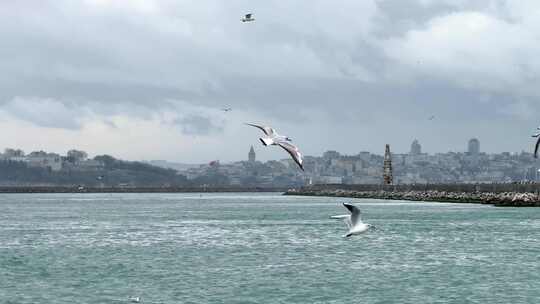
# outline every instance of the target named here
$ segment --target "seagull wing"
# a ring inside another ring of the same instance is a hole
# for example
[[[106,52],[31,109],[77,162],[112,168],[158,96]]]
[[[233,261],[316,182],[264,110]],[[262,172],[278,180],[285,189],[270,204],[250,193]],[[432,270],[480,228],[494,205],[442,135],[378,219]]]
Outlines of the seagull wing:
[[[348,203],[343,203],[343,204],[351,213],[351,218],[350,218],[352,226],[354,226],[359,223],[362,223],[360,209],[353,205]]]
[[[273,137],[276,133],[274,129],[270,127],[266,126],[264,126],[248,123],[244,123],[247,125],[252,126],[258,128],[264,132],[267,136]]]
[[[303,160],[302,155],[297,147],[289,143],[284,141],[279,141],[281,142],[277,142],[278,145],[288,152],[299,167],[304,171],[303,164]]]
[[[337,215],[335,216],[331,216],[331,218],[336,219],[343,219],[344,222],[350,230],[351,226],[352,227],[351,219],[351,215]]]
[[[247,14],[245,15],[246,19],[251,19],[252,15],[251,13],[249,14]]]
[[[536,146],[534,148],[534,158],[538,158],[538,146],[540,146],[540,137],[538,137],[538,139],[536,141]]]

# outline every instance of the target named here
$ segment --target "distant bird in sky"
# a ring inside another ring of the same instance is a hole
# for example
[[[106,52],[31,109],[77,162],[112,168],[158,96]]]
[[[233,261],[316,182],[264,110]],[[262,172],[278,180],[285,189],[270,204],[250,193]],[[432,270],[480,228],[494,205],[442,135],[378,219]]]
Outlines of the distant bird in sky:
[[[262,130],[266,137],[258,138],[264,146],[275,145],[279,146],[289,153],[292,158],[302,171],[304,170],[303,165],[303,157],[301,153],[298,148],[294,145],[290,143],[292,139],[286,136],[280,135],[271,127],[254,124],[246,123],[246,125],[252,126]]]
[[[435,119],[435,115],[433,115],[429,117],[429,120],[434,120]]]
[[[233,109],[229,107],[225,107],[227,108],[222,108],[222,111],[227,112],[231,111]]]
[[[253,18],[253,14],[251,13],[247,14],[240,20],[243,22],[250,22],[255,21],[255,18]]]
[[[534,157],[537,158],[538,158],[538,152],[540,144],[540,132],[536,133],[537,134],[532,135],[532,137],[537,138],[534,153]],[[540,131],[540,127],[539,127],[536,129]]]
[[[353,235],[360,234],[367,231],[373,225],[363,223],[361,219],[361,214],[360,209],[353,205],[348,203],[343,203],[344,207],[345,207],[352,213],[347,215],[341,215],[331,216],[331,218],[336,219],[343,219],[349,229],[349,231],[343,237],[349,237]]]

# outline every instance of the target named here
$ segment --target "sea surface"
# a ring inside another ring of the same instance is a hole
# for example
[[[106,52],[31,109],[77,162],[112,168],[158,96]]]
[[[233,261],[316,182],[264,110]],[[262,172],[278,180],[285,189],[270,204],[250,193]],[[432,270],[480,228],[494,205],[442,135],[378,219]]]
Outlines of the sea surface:
[[[0,195],[0,303],[129,303],[128,297],[141,297],[141,303],[491,303],[540,303],[540,208],[500,208],[482,205],[365,200],[242,193],[242,194],[26,194]],[[330,215],[347,213],[341,202],[356,203],[362,211],[364,221],[376,225],[377,229],[358,236],[343,238],[346,228],[342,221],[329,219]]]

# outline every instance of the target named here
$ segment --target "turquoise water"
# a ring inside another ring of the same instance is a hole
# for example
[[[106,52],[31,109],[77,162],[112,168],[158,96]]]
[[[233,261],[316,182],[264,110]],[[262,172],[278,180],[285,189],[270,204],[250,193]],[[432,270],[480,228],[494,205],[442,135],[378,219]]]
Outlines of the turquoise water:
[[[496,208],[492,206],[283,196],[272,194],[176,194],[21,194],[0,196],[0,303],[128,303],[129,296],[140,296],[143,303],[540,303],[540,208]],[[361,208],[365,221],[380,228],[359,236],[344,239],[345,225],[340,221],[332,220],[327,216],[346,213],[341,201],[355,202]]]

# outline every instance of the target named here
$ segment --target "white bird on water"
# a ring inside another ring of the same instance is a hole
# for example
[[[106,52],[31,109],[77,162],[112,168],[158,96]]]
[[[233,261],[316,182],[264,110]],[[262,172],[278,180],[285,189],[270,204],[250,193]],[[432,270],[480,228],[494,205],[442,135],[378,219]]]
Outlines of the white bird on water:
[[[141,302],[141,298],[139,297],[129,297],[128,301],[129,300],[132,303],[139,303]]]
[[[373,225],[369,224],[363,223],[361,219],[361,214],[360,209],[353,205],[348,203],[342,203],[352,214],[331,216],[331,218],[336,219],[343,219],[349,229],[348,233],[342,237],[349,237],[353,235],[360,234],[367,231]]]
[[[304,170],[303,165],[303,157],[298,148],[294,145],[290,143],[293,140],[287,136],[279,135],[273,128],[266,126],[259,125],[248,123],[246,125],[252,126],[262,130],[266,137],[258,138],[264,146],[275,145],[279,146],[289,153],[295,162],[300,168],[302,170]]]

